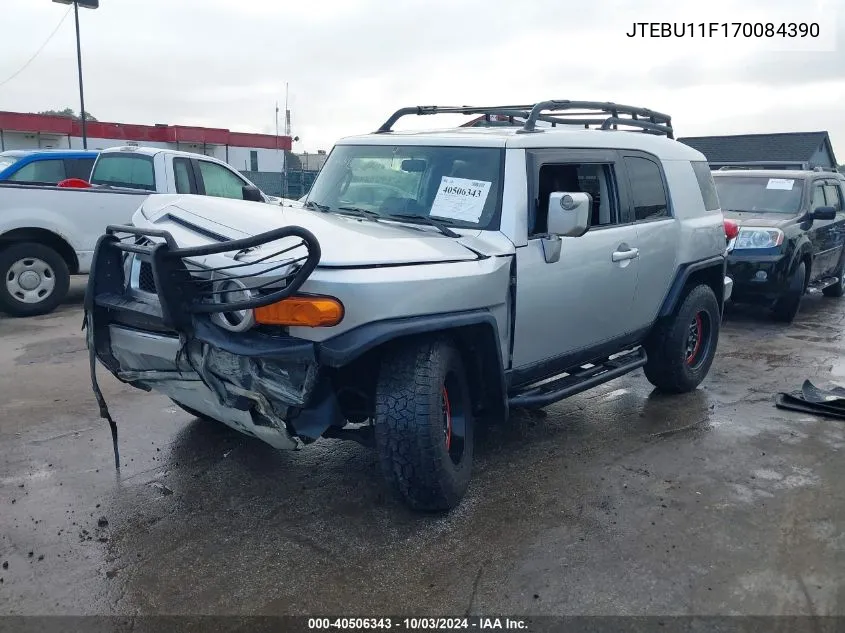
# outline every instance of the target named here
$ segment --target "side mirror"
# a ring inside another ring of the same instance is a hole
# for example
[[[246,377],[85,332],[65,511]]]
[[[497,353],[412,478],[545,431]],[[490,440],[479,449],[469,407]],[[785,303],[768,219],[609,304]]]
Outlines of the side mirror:
[[[836,208],[828,206],[823,207],[818,207],[813,210],[810,215],[811,219],[818,220],[834,220],[836,217]]]
[[[246,185],[242,187],[243,199],[245,200],[257,202],[264,202],[264,198],[262,193],[258,187],[251,185]]]
[[[555,192],[550,194],[548,212],[548,234],[570,237],[579,237],[586,233],[589,228],[592,211],[592,195],[581,192],[572,193],[562,192]]]

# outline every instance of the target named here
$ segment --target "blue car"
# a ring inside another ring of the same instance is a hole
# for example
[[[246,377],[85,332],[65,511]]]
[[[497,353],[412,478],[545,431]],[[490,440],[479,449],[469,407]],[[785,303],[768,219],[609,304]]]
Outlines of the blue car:
[[[98,155],[99,151],[69,150],[11,150],[0,153],[0,182],[14,182],[24,184],[54,185],[68,178],[89,179],[93,165]]]

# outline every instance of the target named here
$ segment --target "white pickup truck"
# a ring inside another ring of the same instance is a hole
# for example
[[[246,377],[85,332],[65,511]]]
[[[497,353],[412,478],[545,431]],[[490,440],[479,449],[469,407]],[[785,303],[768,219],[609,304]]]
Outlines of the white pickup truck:
[[[51,312],[64,298],[69,288],[70,274],[88,274],[95,245],[107,225],[128,223],[134,213],[151,194],[174,193],[203,195],[279,204],[281,199],[268,196],[226,163],[204,155],[150,147],[128,146],[103,150],[93,166],[89,187],[55,187],[0,183],[0,310],[14,316],[29,316]]]

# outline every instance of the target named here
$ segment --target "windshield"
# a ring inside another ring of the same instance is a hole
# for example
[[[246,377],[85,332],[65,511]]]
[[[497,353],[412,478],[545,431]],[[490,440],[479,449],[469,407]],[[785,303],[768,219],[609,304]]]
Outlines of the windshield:
[[[713,174],[722,210],[744,212],[797,214],[802,205],[804,182],[799,179],[775,178],[763,176],[721,176]]]
[[[9,156],[4,156],[0,155],[0,171],[4,170],[19,160],[19,157]]]
[[[422,146],[358,145],[338,145],[331,153],[307,197],[307,203],[329,212],[364,211],[374,218],[392,216],[417,216],[459,227],[497,229],[502,176],[503,148]],[[403,221],[413,222],[413,218],[403,217]]]

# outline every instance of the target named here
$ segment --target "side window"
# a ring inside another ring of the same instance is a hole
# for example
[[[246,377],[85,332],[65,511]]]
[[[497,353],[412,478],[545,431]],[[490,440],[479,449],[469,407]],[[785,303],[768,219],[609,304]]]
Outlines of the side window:
[[[624,158],[629,176],[636,222],[669,216],[667,197],[660,171],[656,163],[645,158],[628,156]]]
[[[619,209],[613,165],[598,163],[561,163],[559,164],[544,164],[540,167],[538,175],[534,213],[529,217],[529,236],[546,234],[547,230],[549,196],[554,192],[587,193],[592,197],[592,208],[591,227],[606,226],[619,223]]]
[[[721,207],[711,170],[709,164],[705,161],[692,161],[691,164],[697,180],[700,189],[705,210],[710,211],[717,210]]]
[[[67,178],[77,178],[85,180],[89,180],[91,176],[91,172],[94,164],[95,158],[78,158],[76,159],[65,159],[65,169]]]
[[[824,186],[822,183],[818,183],[813,186],[812,202],[811,209],[814,209],[820,207],[827,206],[824,193]]]
[[[49,160],[41,160],[32,162],[26,165],[10,176],[9,180],[15,182],[32,183],[55,184],[66,178],[65,173],[64,162],[60,159],[51,159]]]
[[[843,207],[840,189],[838,185],[831,183],[829,183],[824,185],[825,192],[826,204],[835,208],[837,212],[843,211]]]
[[[176,192],[187,194],[193,193],[191,183],[191,167],[188,159],[184,158],[174,158],[173,165]]]
[[[243,187],[246,183],[228,169],[215,163],[200,160],[198,162],[205,189],[206,195],[210,196],[237,199],[243,199]]]

